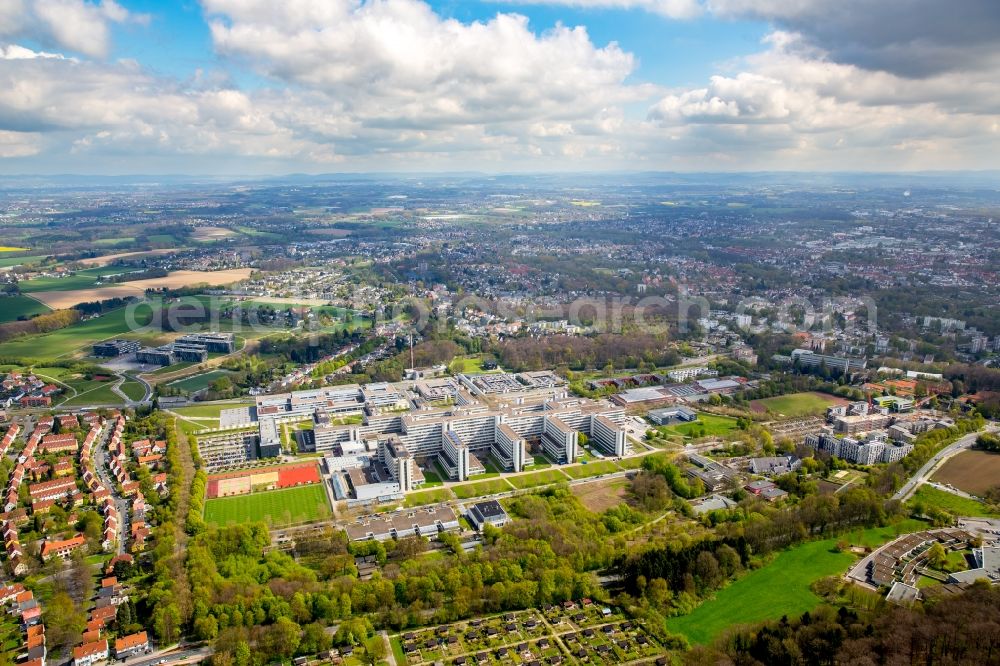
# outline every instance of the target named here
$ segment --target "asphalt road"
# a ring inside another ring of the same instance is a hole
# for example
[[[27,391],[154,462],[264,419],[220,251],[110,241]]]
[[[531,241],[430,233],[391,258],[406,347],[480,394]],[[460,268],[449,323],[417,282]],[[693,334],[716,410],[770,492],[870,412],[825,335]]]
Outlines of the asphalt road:
[[[892,499],[904,501],[910,497],[922,483],[928,480],[939,464],[961,451],[971,448],[980,434],[986,431],[996,431],[997,425],[989,424],[985,430],[964,436],[952,444],[944,448],[936,454],[923,466],[893,495]]]

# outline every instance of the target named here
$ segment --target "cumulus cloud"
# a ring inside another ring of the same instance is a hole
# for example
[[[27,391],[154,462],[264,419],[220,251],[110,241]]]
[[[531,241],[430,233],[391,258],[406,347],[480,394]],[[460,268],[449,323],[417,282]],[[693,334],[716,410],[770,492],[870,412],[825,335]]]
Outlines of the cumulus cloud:
[[[0,130],[0,159],[5,158],[12,158],[32,156],[40,152],[41,136],[34,133],[15,132]]]
[[[0,37],[11,38],[30,38],[48,46],[64,49],[93,57],[105,57],[110,49],[110,23],[133,23],[146,24],[149,20],[149,15],[132,13],[113,0],[102,0],[98,3],[81,0],[0,0]]]
[[[595,44],[584,28],[558,25],[540,34],[518,13],[501,13],[488,20],[468,23],[441,17],[419,0],[203,0],[214,46],[230,68],[251,67],[266,83],[241,91],[224,72],[208,72],[187,82],[157,75],[134,63],[100,61],[107,47],[68,45],[73,36],[39,38],[44,20],[35,5],[66,6],[97,14],[101,25],[136,19],[119,5],[71,0],[40,0],[24,13],[10,11],[17,2],[0,0],[0,32],[32,36],[38,50],[0,42],[0,159],[0,169],[26,164],[58,164],[61,170],[130,163],[129,171],[170,159],[168,170],[311,170],[476,168],[487,170],[561,168],[728,169],[991,168],[1000,149],[1000,84],[989,67],[952,62],[944,69],[923,68],[919,76],[826,46],[821,29],[807,24],[818,3],[807,0],[715,0],[700,3],[717,16],[758,17],[776,25],[757,52],[734,62],[702,84],[671,90],[631,81],[636,59],[618,44]],[[680,9],[693,3],[659,3],[628,0],[579,0],[578,4]],[[893,40],[901,44],[913,41],[902,28],[894,28]]]
[[[529,27],[527,18],[514,14],[499,14],[487,22],[464,23],[439,17],[425,2],[414,0],[386,0],[360,3],[349,0],[292,0],[277,12],[271,0],[205,0],[214,42],[219,52],[243,61],[273,79],[325,92],[377,125],[427,129],[454,124],[586,117],[637,92],[623,85],[634,66],[634,57],[613,43],[600,48],[592,43],[585,28],[559,25],[538,36]]]
[[[990,73],[971,70],[915,78],[835,61],[832,55],[804,42],[805,36],[777,31],[766,38],[767,49],[744,59],[738,74],[712,76],[707,86],[672,91],[650,107],[647,119],[660,130],[685,137],[686,143],[730,155],[738,155],[745,145],[752,159],[788,160],[798,168],[812,161],[830,167],[928,168],[974,166],[985,169],[996,165],[991,156],[998,150],[997,121],[1000,116],[1000,84]]]

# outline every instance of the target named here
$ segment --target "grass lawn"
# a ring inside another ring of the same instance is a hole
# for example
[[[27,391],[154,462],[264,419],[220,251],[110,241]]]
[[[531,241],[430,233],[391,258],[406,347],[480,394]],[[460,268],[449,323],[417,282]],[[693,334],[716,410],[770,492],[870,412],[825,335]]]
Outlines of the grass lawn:
[[[452,489],[456,497],[460,499],[464,499],[510,491],[511,489],[510,485],[501,478],[497,478],[469,484],[454,486]]]
[[[131,399],[137,401],[142,399],[145,394],[145,387],[139,382],[128,378],[120,387],[120,390],[124,393]]]
[[[625,458],[616,462],[618,466],[624,469],[636,469],[641,468],[644,460],[646,456],[634,456]]]
[[[696,421],[660,427],[660,431],[669,435],[679,435],[692,438],[708,436],[715,436],[724,435],[737,428],[737,420],[729,417],[705,413],[699,413]]]
[[[231,373],[223,370],[214,370],[208,372],[197,374],[167,383],[167,386],[189,392],[196,392],[207,388],[214,381]]]
[[[147,331],[141,334],[130,334],[130,324],[127,320],[126,313],[127,308],[120,308],[93,319],[85,321],[42,335],[34,335],[16,339],[0,344],[0,356],[42,359],[64,356],[90,346],[95,342],[118,336],[141,340],[145,342],[158,338],[157,333]],[[152,314],[151,306],[143,305],[135,310],[136,324],[142,326],[148,323]]]
[[[838,540],[845,539],[856,545],[877,545],[892,539],[900,532],[923,529],[927,524],[917,521],[905,521],[896,527],[873,528],[830,539],[805,543],[782,552],[766,566],[751,572],[716,593],[715,597],[703,603],[688,615],[668,619],[667,626],[672,631],[682,633],[693,643],[706,644],[731,625],[752,623],[779,618],[783,615],[799,615],[816,607],[822,601],[810,589],[810,584],[820,578],[844,573],[857,557],[849,552],[837,553],[834,549]]]
[[[585,478],[615,472],[620,472],[621,470],[614,462],[606,460],[595,460],[585,465],[569,466],[561,469],[563,472],[575,479]]]
[[[825,413],[827,407],[835,403],[834,399],[816,393],[808,392],[803,392],[753,401],[774,413],[787,418],[794,418]]]
[[[168,374],[189,368],[198,364],[194,362],[186,362],[186,361],[167,366],[163,366],[144,374],[155,375]]]
[[[427,488],[438,487],[444,484],[443,483],[442,477],[435,464],[434,469],[426,468],[423,471],[425,481],[422,487]]]
[[[489,370],[484,370],[482,366],[483,360],[481,356],[456,356],[448,366],[455,371],[467,374],[471,373],[476,374],[499,372],[499,369]]]
[[[999,513],[991,511],[983,504],[977,501],[961,497],[945,491],[926,485],[921,485],[909,502],[911,506],[917,503],[921,503],[927,507],[935,507],[959,516],[982,517],[1000,517]]]
[[[20,317],[29,317],[35,315],[52,311],[48,307],[36,300],[26,296],[20,295],[7,297],[0,297],[0,323],[15,321]]]
[[[180,415],[185,417],[200,418],[211,418],[218,419],[222,410],[252,405],[252,402],[245,401],[243,402],[219,403],[209,403],[175,408],[171,410]]]
[[[205,503],[205,522],[217,525],[236,524],[254,521],[263,521],[271,525],[277,526],[320,519],[328,515],[330,511],[325,490],[321,483],[287,489],[268,491],[233,497],[209,499]]]
[[[94,386],[63,402],[58,402],[59,406],[115,405],[123,404],[123,399],[116,393],[111,388],[115,382],[113,379],[105,382],[92,382]]]
[[[406,494],[405,499],[405,507],[415,507],[430,504],[434,504],[454,499],[452,494],[447,488],[437,488],[429,490],[421,491]]]
[[[566,477],[559,469],[548,469],[535,473],[519,476],[514,476],[507,479],[511,485],[518,489],[522,489],[562,482],[568,481]]]

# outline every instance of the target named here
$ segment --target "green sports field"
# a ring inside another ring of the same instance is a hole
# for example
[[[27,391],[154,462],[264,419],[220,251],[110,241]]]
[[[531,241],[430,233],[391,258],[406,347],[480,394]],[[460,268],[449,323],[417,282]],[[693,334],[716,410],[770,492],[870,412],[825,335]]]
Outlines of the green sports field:
[[[50,308],[38,301],[27,296],[17,295],[18,296],[0,297],[0,323],[15,321],[22,316],[27,317],[38,314],[50,312]]]
[[[810,392],[803,392],[753,401],[752,406],[757,407],[762,407],[775,414],[780,415],[785,418],[796,418],[806,416],[823,414],[829,406],[835,404],[839,401],[831,396]]]
[[[690,614],[668,619],[667,625],[670,630],[684,635],[693,643],[706,644],[730,626],[777,619],[784,615],[798,615],[816,607],[822,601],[810,589],[811,583],[819,578],[845,573],[857,557],[849,552],[835,552],[837,540],[844,539],[852,544],[874,546],[895,538],[898,534],[925,528],[927,524],[917,521],[905,521],[898,526],[862,530],[839,537],[806,543],[784,551],[764,567],[751,572],[716,593],[715,597],[701,604]]]
[[[218,525],[236,524],[255,521],[263,521],[273,526],[278,526],[320,519],[330,514],[326,491],[321,483],[280,490],[268,491],[233,497],[209,499],[205,504],[205,519],[208,523]]]

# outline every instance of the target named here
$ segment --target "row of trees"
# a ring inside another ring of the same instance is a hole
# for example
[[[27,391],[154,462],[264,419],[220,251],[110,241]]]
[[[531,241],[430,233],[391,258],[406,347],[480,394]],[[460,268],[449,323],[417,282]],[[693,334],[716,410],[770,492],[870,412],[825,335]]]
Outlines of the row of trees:
[[[74,309],[64,309],[45,313],[24,321],[13,321],[0,324],[0,342],[23,336],[48,333],[69,326],[81,320],[81,311]]]

